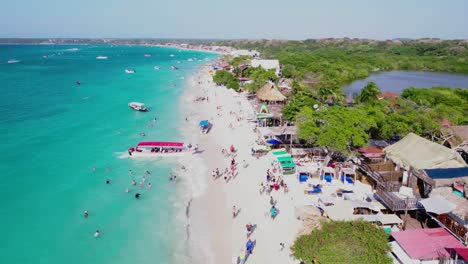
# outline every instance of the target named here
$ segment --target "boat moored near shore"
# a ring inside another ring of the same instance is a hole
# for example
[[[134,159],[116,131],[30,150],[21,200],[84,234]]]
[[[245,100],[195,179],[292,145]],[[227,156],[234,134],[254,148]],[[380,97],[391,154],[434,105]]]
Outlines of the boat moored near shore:
[[[133,69],[125,69],[125,72],[128,74],[134,74],[136,71]]]
[[[127,105],[131,108],[137,111],[145,112],[149,111],[149,108],[145,106],[145,104],[144,103],[136,102],[131,102]]]
[[[128,152],[129,156],[134,157],[174,157],[179,156],[185,154],[193,154],[198,150],[198,146],[193,146],[190,144],[186,145],[185,143],[181,142],[139,142],[136,147],[129,147]]]

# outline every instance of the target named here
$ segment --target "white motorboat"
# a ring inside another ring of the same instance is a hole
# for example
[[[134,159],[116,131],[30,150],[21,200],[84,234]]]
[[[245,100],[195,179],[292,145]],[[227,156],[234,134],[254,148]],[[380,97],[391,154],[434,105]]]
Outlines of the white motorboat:
[[[145,112],[149,111],[149,108],[146,107],[144,103],[135,102],[131,102],[127,105],[131,108],[137,111]]]
[[[108,57],[106,56],[97,56],[96,59],[103,60],[108,59]]]
[[[134,74],[136,71],[133,69],[125,69],[125,72],[128,74]]]
[[[155,71],[156,70],[160,70],[160,67],[158,66],[154,66]]]
[[[7,61],[8,64],[19,63],[20,61],[15,59],[11,59]]]
[[[151,54],[144,54],[145,57],[151,57]]]

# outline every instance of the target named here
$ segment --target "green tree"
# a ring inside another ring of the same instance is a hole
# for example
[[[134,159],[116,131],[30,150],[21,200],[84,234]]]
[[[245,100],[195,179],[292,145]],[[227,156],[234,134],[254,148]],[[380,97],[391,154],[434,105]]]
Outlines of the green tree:
[[[296,118],[299,129],[299,138],[306,140],[308,143],[323,147],[327,147],[335,151],[339,151],[349,153],[352,147],[359,147],[367,144],[368,138],[368,133],[372,127],[374,129],[377,125],[374,119],[368,117],[366,110],[361,107],[352,108],[340,106],[333,106],[323,109],[314,110],[309,107],[304,107],[299,113]]]
[[[294,257],[303,261],[308,264],[323,263],[349,263],[353,264],[370,263],[388,264],[392,263],[392,259],[386,253],[391,250],[388,241],[388,236],[383,229],[378,227],[371,223],[360,220],[361,221],[323,221],[321,228],[312,230],[310,234],[298,237],[291,248]]]
[[[358,98],[359,100],[359,102],[364,102],[371,103],[377,101],[377,94],[378,96],[381,92],[376,83],[372,82],[368,82],[366,86],[360,91],[360,94]]]

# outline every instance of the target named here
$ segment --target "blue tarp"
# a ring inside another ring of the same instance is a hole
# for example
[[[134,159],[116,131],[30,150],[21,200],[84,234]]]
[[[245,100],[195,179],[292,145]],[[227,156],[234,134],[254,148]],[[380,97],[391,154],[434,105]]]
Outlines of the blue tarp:
[[[433,179],[447,179],[464,177],[468,177],[468,167],[462,167],[460,168],[455,168],[435,169],[428,169],[424,170],[429,177]]]
[[[204,126],[208,126],[209,122],[208,120],[202,120],[201,122],[200,120],[199,126],[206,127]]]
[[[275,139],[270,139],[266,141],[267,144],[274,145],[279,145],[283,143]]]

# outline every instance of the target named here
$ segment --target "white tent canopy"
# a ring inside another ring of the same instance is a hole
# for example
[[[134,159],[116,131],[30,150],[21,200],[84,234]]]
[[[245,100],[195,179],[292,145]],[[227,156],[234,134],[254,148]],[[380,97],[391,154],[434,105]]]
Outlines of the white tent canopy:
[[[455,168],[467,166],[462,157],[455,150],[447,148],[441,145],[423,138],[410,132],[408,135],[396,143],[383,149],[388,158],[389,158],[395,163],[401,166],[407,170],[411,167],[418,169],[449,168]]]
[[[444,198],[441,196],[437,195],[426,199],[424,199],[420,202],[423,206],[427,212],[431,212],[437,214],[442,214],[450,212],[456,209],[456,205],[448,201]]]

